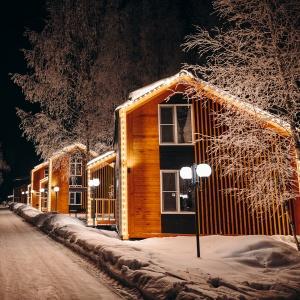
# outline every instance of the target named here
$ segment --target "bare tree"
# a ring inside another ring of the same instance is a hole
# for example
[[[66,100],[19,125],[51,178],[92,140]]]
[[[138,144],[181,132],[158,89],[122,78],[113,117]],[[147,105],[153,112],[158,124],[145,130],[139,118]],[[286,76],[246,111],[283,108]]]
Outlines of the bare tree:
[[[300,159],[300,93],[299,89],[300,75],[300,32],[299,27],[300,5],[299,1],[283,0],[215,0],[213,4],[215,11],[221,19],[223,26],[209,31],[198,27],[194,35],[188,36],[184,44],[185,50],[196,49],[202,62],[197,65],[185,66],[203,79],[236,97],[248,106],[247,113],[240,111],[227,109],[220,112],[215,112],[219,124],[222,128],[226,128],[220,136],[214,137],[199,137],[208,139],[212,142],[209,150],[211,155],[217,157],[215,164],[222,170],[222,174],[228,176],[249,178],[250,184],[246,185],[236,193],[240,201],[247,201],[255,211],[263,211],[273,206],[285,205],[288,201],[295,198],[299,191],[298,180],[299,174],[295,173],[296,158]],[[281,135],[276,133],[257,118],[255,114],[259,115],[264,114],[264,118],[276,123],[284,129]],[[190,91],[190,96],[199,97],[199,91]]]

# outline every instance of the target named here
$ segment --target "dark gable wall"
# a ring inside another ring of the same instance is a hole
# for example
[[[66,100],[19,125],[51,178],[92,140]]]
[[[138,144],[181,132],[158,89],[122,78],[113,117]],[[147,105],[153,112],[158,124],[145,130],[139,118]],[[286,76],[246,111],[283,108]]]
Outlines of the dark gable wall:
[[[159,152],[160,150],[160,170],[180,170],[181,167],[186,166],[191,166],[194,161],[194,146],[178,145],[174,146],[166,145],[167,146],[160,145]],[[161,214],[161,233],[173,233],[188,234],[194,232],[194,227],[195,223],[193,214]],[[176,94],[163,103],[168,104],[187,104],[187,100],[180,94]]]

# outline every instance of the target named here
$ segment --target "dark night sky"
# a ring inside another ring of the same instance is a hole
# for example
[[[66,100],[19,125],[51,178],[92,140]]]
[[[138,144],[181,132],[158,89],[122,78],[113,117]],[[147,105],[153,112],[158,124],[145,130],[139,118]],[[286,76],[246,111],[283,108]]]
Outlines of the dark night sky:
[[[28,47],[27,41],[23,36],[24,31],[27,27],[38,30],[42,27],[45,13],[45,8],[44,1],[22,1],[15,0],[11,1],[5,1],[1,2],[1,15],[0,19],[1,25],[1,48],[0,81],[1,85],[0,92],[1,105],[0,112],[0,139],[4,153],[4,157],[11,167],[11,172],[5,176],[4,184],[1,186],[0,197],[11,192],[14,177],[15,178],[29,176],[30,169],[39,161],[35,154],[32,144],[28,142],[21,136],[22,134],[19,128],[19,121],[16,116],[15,111],[16,106],[24,107],[24,97],[19,88],[15,86],[9,78],[9,73],[20,72],[25,72],[26,68],[23,56],[19,49],[24,47]]]
[[[33,145],[24,138],[19,127],[19,121],[16,115],[15,107],[20,107],[28,110],[32,109],[24,102],[24,97],[20,89],[10,80],[9,73],[26,73],[27,71],[21,48],[29,48],[29,44],[23,35],[26,28],[37,31],[42,29],[46,15],[45,0],[12,0],[5,3],[1,2],[0,6],[1,18],[0,16],[1,28],[1,47],[0,81],[1,85],[0,92],[1,105],[0,112],[0,140],[4,154],[5,159],[11,167],[11,171],[5,175],[5,180],[3,184],[0,188],[0,200],[6,195],[11,193],[13,185],[19,184],[13,179],[30,176],[30,170],[40,161],[35,154]],[[178,40],[182,41],[185,35],[190,34],[193,29],[193,25],[212,26],[215,22],[215,18],[211,18],[210,14],[211,10],[211,4],[210,0],[171,0],[167,3],[174,9],[167,12],[169,14],[177,13],[183,18],[181,36],[178,36]],[[154,6],[156,9],[160,9],[161,3],[166,3],[156,0]],[[178,71],[180,67],[172,62],[174,69],[174,73]],[[182,53],[179,45],[173,50]],[[139,1],[132,0],[131,5],[136,5]],[[189,54],[181,55],[186,57],[191,55]],[[167,43],[169,41],[160,41]]]

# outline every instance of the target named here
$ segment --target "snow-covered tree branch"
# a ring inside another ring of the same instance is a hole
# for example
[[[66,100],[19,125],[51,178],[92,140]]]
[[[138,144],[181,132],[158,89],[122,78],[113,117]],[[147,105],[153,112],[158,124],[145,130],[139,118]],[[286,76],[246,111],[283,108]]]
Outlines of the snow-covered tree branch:
[[[213,2],[215,11],[225,23],[223,27],[209,31],[198,27],[195,34],[188,36],[184,45],[186,50],[197,49],[201,63],[197,65],[187,65],[186,68],[212,84],[235,96],[241,101],[252,105],[253,114],[251,118],[246,112],[228,110],[215,113],[220,127],[226,128],[220,136],[214,137],[198,137],[211,140],[210,153],[218,158],[216,163],[225,175],[229,175],[235,178],[240,177],[250,178],[250,183],[236,193],[241,201],[248,201],[253,209],[260,211],[279,206],[296,197],[299,191],[298,182],[298,177],[295,170],[296,156],[300,159],[300,93],[299,89],[300,77],[300,31],[299,27],[300,5],[298,1],[282,0],[255,0],[243,1],[217,0]],[[286,129],[286,133],[281,136],[273,131],[253,115],[262,111],[269,112],[264,117]],[[202,96],[195,90],[190,92],[190,96],[195,97]]]

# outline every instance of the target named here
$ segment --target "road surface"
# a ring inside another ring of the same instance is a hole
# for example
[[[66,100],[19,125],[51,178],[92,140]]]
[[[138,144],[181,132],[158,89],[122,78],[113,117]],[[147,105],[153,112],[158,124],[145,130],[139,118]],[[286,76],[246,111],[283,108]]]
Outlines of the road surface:
[[[60,244],[54,241],[34,227],[27,223],[7,209],[0,208],[0,300],[47,299],[73,299],[71,300],[82,299],[86,300],[93,299],[119,299],[121,298],[99,280],[93,270],[93,267],[86,263],[82,258]]]

